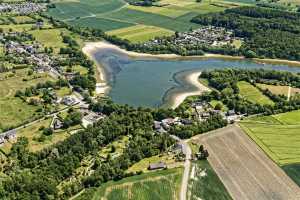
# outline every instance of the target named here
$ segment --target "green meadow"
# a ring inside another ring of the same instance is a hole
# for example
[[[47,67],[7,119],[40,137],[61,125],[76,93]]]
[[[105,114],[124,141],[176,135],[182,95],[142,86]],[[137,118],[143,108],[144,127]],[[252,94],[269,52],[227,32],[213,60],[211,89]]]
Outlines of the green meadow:
[[[240,94],[245,98],[250,101],[254,103],[256,103],[264,105],[268,104],[269,105],[274,105],[274,102],[269,98],[261,93],[257,88],[253,86],[249,83],[245,81],[239,81],[237,85],[240,91]]]
[[[27,73],[28,69],[22,69],[14,71],[15,73],[10,72],[2,73],[0,76],[0,131],[7,128],[17,126],[26,122],[31,119],[36,117],[39,115],[36,111],[40,106],[34,106],[30,105],[19,98],[15,98],[14,96],[17,90],[23,90],[27,87],[33,86],[40,82],[45,82],[48,80],[53,80],[49,75],[45,74],[34,74],[28,77]]]

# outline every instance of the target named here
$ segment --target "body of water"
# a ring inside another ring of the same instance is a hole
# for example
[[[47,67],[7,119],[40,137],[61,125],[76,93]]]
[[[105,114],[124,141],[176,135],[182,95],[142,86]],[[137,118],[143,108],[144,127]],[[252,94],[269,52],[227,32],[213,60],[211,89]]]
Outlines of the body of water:
[[[155,59],[143,58],[133,59],[115,50],[109,49],[102,49],[94,53],[94,56],[99,63],[104,67],[108,80],[108,84],[112,87],[108,94],[115,102],[122,104],[127,104],[135,106],[157,107],[163,104],[167,104],[168,98],[170,96],[174,96],[173,92],[177,92],[190,89],[192,86],[185,85],[183,80],[185,74],[189,74],[189,72],[226,68],[245,68],[250,69],[259,68],[279,70],[294,72],[300,72],[300,68],[281,64],[260,64],[250,60],[230,60],[226,59],[207,58],[176,60]]]

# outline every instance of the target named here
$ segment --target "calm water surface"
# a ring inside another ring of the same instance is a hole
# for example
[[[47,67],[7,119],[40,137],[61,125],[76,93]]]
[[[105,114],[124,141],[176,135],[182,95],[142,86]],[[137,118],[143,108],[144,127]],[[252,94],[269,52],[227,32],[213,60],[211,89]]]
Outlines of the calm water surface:
[[[284,65],[276,64],[260,64],[247,60],[228,60],[212,58],[211,59],[171,60],[148,59],[146,58],[132,59],[114,50],[109,49],[103,50],[103,49],[96,52],[94,55],[96,59],[105,69],[111,89],[108,95],[117,103],[126,104],[136,106],[157,107],[166,102],[165,94],[174,91],[186,90],[189,88],[182,83],[185,81],[176,80],[176,78],[184,76],[178,76],[181,72],[186,74],[190,71],[200,71],[221,68],[249,68],[247,69],[260,68],[280,70],[295,72],[300,72],[300,68]]]

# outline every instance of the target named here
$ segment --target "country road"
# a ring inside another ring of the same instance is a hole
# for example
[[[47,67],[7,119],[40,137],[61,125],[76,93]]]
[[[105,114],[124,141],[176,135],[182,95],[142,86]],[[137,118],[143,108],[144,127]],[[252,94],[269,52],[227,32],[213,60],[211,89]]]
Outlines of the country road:
[[[184,166],[184,171],[182,179],[180,195],[180,200],[186,200],[188,184],[190,168],[191,164],[191,150],[187,142],[186,141],[182,141],[183,146],[185,153],[186,156]]]
[[[180,200],[186,200],[188,184],[190,168],[191,164],[191,156],[192,152],[190,147],[187,142],[189,140],[182,140],[178,137],[173,135],[171,135],[171,137],[178,141],[181,145],[182,143],[182,150],[185,155],[184,171],[182,179],[181,187],[180,192]]]

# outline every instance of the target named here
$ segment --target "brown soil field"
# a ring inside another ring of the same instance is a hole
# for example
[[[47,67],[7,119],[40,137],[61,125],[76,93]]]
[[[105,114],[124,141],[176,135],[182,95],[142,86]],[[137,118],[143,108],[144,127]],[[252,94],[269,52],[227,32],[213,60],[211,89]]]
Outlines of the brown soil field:
[[[231,195],[233,199],[238,200],[300,200],[300,188],[285,174],[283,170],[272,161],[237,125],[232,125],[225,128],[214,131],[207,134],[197,136],[192,138],[192,140],[204,145],[204,147],[208,149],[209,155],[208,160],[216,172]]]

